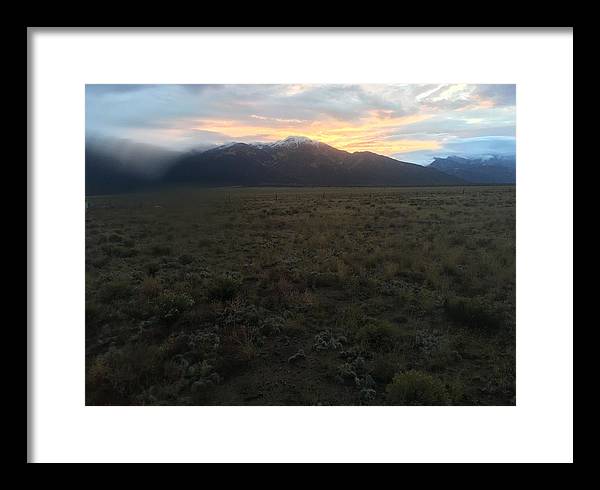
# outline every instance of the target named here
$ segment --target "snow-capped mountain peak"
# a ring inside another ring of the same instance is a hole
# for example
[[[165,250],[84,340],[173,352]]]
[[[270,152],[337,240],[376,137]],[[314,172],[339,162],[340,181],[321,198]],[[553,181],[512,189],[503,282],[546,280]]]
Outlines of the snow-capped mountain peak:
[[[271,144],[271,147],[275,148],[282,147],[298,147],[302,144],[310,144],[315,146],[320,144],[319,142],[303,136],[289,136],[284,139]]]
[[[278,148],[297,148],[304,144],[308,145],[317,146],[322,143],[304,136],[289,136],[284,139],[274,142],[245,142],[233,141],[220,145],[216,146],[210,149],[216,149],[223,150],[241,144],[243,144],[261,149]]]

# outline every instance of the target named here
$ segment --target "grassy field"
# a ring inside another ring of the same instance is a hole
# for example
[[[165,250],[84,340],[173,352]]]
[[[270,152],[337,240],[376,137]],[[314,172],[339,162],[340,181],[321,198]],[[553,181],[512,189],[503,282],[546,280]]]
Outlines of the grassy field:
[[[141,195],[90,197],[86,217],[86,404],[96,405],[515,405],[515,187],[447,187],[437,188],[253,188],[192,189]]]

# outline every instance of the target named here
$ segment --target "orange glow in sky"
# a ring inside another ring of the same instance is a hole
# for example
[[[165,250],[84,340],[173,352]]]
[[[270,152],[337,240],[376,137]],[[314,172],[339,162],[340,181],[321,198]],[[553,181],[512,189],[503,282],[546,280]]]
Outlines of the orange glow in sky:
[[[191,124],[192,130],[217,132],[226,135],[232,139],[256,136],[256,140],[272,142],[283,139],[291,135],[304,136],[330,145],[336,148],[351,152],[360,151],[370,151],[385,155],[425,149],[438,149],[439,143],[434,140],[402,139],[389,139],[387,135],[390,129],[424,121],[432,116],[423,114],[399,117],[394,117],[378,112],[374,112],[354,122],[342,121],[331,119],[324,121],[308,121],[285,119],[280,118],[276,119],[254,115],[255,124],[243,124],[235,120],[219,119],[204,119],[194,120]]]
[[[429,164],[435,157],[453,154],[468,155],[515,154],[516,85],[512,84],[398,84],[354,85],[341,84],[157,85],[86,85],[86,136],[130,140],[177,151],[202,150],[233,142],[252,143],[270,143],[292,136],[303,136],[349,152],[368,151],[415,163]]]

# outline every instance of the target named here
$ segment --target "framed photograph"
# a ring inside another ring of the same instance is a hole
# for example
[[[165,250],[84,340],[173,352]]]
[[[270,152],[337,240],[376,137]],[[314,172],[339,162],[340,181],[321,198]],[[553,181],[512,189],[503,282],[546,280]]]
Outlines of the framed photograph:
[[[29,182],[28,462],[573,462],[573,440],[573,29],[291,29],[175,28],[170,29],[28,28]]]

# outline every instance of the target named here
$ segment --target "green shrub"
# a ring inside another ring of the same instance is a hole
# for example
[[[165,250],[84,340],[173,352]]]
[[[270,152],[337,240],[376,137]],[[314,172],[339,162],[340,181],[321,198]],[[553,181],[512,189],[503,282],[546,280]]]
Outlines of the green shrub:
[[[159,347],[139,343],[126,345],[120,348],[112,347],[106,352],[88,361],[88,367],[86,371],[86,404],[129,404],[133,395],[159,381],[161,372],[163,359]]]
[[[149,276],[154,276],[160,269],[160,264],[156,262],[151,262],[147,264],[146,265],[145,269]]]
[[[306,333],[306,328],[305,319],[302,314],[289,314],[291,315],[286,315],[286,317],[283,324],[282,331],[283,334],[290,337],[298,337]]]
[[[395,375],[398,370],[398,363],[392,359],[384,355],[382,356],[380,355],[374,360],[371,373],[374,378],[378,381],[383,383],[387,383],[391,382]]]
[[[322,288],[329,287],[333,287],[339,284],[339,280],[337,274],[325,272],[323,273],[313,273],[309,275],[308,279],[308,283],[311,287]]]
[[[170,291],[165,291],[160,296],[158,300],[158,312],[159,316],[165,323],[170,324],[175,322],[182,313],[194,305],[194,300],[188,293],[178,293]]]
[[[394,325],[386,321],[370,321],[358,330],[357,335],[357,340],[367,349],[382,352],[389,352],[393,351],[400,337],[400,332]]]
[[[193,262],[194,258],[192,255],[186,254],[184,254],[179,257],[179,262],[183,265],[188,265]]]
[[[282,317],[276,316],[271,316],[266,318],[260,322],[260,331],[262,335],[269,336],[274,336],[280,334],[284,328],[285,321]]]
[[[159,281],[155,277],[149,276],[144,279],[142,283],[142,288],[141,286],[142,294],[147,298],[152,298],[156,297],[159,293],[161,288]]]
[[[95,302],[86,301],[85,306],[85,317],[86,325],[90,324],[96,321],[101,318],[102,311],[98,304],[94,303]]]
[[[132,293],[131,285],[129,281],[123,278],[118,278],[104,284],[100,291],[100,298],[103,302],[108,303],[118,300],[126,299],[130,297]]]
[[[127,258],[137,255],[138,251],[137,249],[119,245],[105,245],[101,247],[105,255],[110,257]]]
[[[459,297],[446,299],[444,303],[444,310],[448,319],[460,325],[485,331],[491,331],[498,330],[501,326],[503,322],[503,318],[502,314],[493,308],[490,304],[479,298],[464,298]]]
[[[360,308],[357,305],[353,304],[349,306],[344,308],[341,313],[337,315],[336,323],[338,328],[343,331],[345,335],[349,335],[358,330],[362,324],[364,319],[364,316]]]
[[[210,300],[228,301],[234,298],[240,286],[240,281],[228,275],[224,275],[216,278],[213,281],[208,287],[207,295]]]
[[[449,398],[448,393],[444,385],[439,379],[435,378],[428,374],[420,371],[411,370],[403,373],[396,374],[390,384],[388,384],[386,389],[388,401],[394,405],[445,405],[449,403]]]
[[[171,254],[172,250],[170,246],[166,245],[154,245],[149,248],[149,253],[154,256],[166,256]]]

